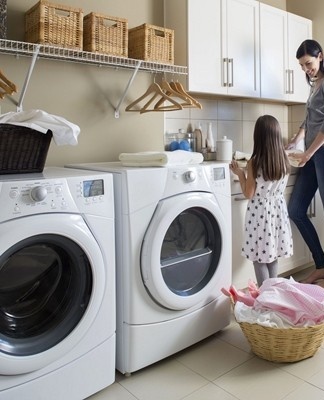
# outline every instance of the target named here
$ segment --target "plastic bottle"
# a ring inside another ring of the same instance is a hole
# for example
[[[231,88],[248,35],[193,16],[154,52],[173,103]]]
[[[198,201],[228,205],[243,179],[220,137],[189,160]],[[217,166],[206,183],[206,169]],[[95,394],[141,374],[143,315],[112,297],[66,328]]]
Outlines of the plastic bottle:
[[[207,134],[207,152],[215,152],[215,143],[212,130],[212,122],[208,123]]]
[[[202,132],[200,122],[196,127],[193,133],[194,134],[194,138],[196,143],[196,150],[197,152],[201,152],[203,147],[204,147],[202,141]]]

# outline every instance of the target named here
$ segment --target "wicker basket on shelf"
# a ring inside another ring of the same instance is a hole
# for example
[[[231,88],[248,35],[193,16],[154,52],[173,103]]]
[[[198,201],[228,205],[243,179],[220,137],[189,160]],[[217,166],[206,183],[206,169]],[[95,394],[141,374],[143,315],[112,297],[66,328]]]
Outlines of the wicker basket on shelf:
[[[73,8],[68,6],[55,4],[42,0],[41,0],[25,13],[25,41],[32,43],[37,43],[56,46],[78,50],[82,50],[83,46],[83,10],[79,8]]]
[[[83,28],[83,49],[87,51],[117,56],[126,57],[128,56],[128,23],[127,19],[108,16],[91,12],[84,17]]]
[[[0,124],[0,174],[28,173],[39,172],[43,171],[47,156],[48,151],[52,137],[52,133],[49,129],[46,134],[40,132],[26,127],[9,124]]]
[[[286,363],[299,361],[313,356],[322,344],[324,337],[324,324],[298,328],[277,328],[267,327],[257,324],[242,322],[239,325],[243,332],[251,347],[252,352],[261,358],[269,361]]]
[[[139,59],[146,61],[150,61],[169,64],[174,64],[174,30],[163,28],[157,26],[146,24],[130,29],[128,33],[128,55],[130,58]]]

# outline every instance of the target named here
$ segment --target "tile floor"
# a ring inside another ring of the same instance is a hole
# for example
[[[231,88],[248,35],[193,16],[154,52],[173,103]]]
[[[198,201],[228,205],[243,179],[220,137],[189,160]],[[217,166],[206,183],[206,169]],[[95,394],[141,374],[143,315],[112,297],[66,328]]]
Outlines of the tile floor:
[[[115,383],[102,391],[90,397],[90,400],[248,400],[254,399],[271,400],[324,400],[324,342],[314,357],[295,363],[278,364],[262,360],[253,354],[238,324],[234,320],[224,330],[189,348],[168,358],[126,377],[117,372]]]

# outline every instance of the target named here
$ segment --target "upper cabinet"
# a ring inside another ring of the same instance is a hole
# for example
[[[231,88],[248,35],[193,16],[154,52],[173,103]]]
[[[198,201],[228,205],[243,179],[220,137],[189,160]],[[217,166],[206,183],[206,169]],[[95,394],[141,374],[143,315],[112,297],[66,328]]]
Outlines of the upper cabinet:
[[[306,102],[309,92],[309,88],[306,82],[304,73],[301,69],[296,58],[296,50],[303,41],[312,37],[312,22],[308,19],[295,15],[265,4],[260,3],[260,56],[261,98],[294,102]]]
[[[239,96],[260,97],[259,35],[259,2],[252,0],[204,0],[203,6],[201,0],[165,0],[166,26],[175,30],[175,56],[177,60],[188,65],[188,90],[194,92]]]
[[[175,56],[176,62],[188,66],[187,86],[189,91],[200,93],[267,99],[288,102],[306,102],[308,90],[304,75],[300,68],[295,56],[296,50],[302,41],[312,37],[312,22],[307,19],[267,5],[255,0],[204,0],[203,6],[201,0],[164,0],[165,8],[165,26],[175,30]]]

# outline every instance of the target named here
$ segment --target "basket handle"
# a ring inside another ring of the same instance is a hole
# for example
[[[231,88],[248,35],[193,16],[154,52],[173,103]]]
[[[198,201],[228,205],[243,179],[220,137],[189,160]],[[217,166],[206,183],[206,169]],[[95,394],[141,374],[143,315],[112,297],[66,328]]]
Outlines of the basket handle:
[[[156,29],[153,29],[154,33],[152,33],[156,36],[160,37],[165,38],[165,31]]]
[[[63,18],[67,18],[71,16],[70,11],[65,10],[56,8],[54,10],[56,15]]]

